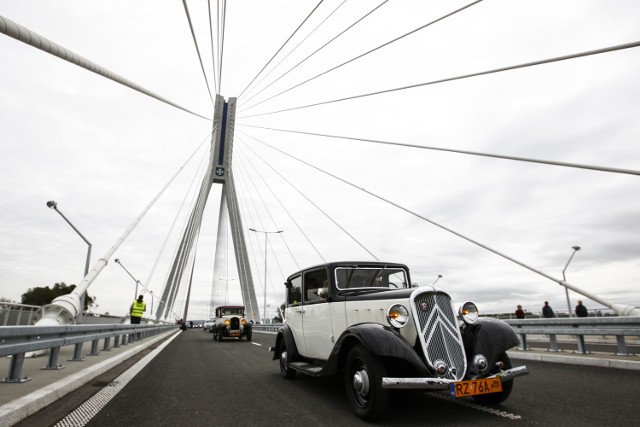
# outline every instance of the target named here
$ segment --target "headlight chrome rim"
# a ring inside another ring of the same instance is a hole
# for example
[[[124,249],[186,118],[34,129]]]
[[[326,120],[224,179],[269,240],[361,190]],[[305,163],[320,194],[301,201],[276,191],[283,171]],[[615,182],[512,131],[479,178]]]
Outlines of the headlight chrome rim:
[[[473,302],[468,301],[460,306],[458,313],[464,323],[469,324],[475,324],[478,318],[479,314],[477,307]]]
[[[408,324],[410,318],[408,309],[404,305],[400,304],[395,304],[388,308],[386,316],[389,323],[392,327],[398,328],[402,328]]]

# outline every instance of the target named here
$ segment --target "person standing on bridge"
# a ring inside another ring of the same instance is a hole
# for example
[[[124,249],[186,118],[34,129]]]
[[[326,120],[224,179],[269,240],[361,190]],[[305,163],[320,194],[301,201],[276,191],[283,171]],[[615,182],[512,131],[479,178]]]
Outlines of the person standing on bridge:
[[[583,305],[581,299],[580,301],[579,299],[578,304],[575,309],[576,316],[579,317],[588,317],[588,313],[587,308]]]
[[[517,309],[515,312],[516,318],[519,319],[524,319],[525,317],[525,313],[523,309],[522,310],[522,305],[517,305]]]
[[[554,317],[554,313],[553,309],[549,305],[548,301],[545,301],[542,310],[542,314],[544,318],[552,318]]]
[[[146,310],[146,304],[143,300],[143,295],[139,295],[137,299],[131,304],[130,311],[131,324],[140,324],[143,314]]]

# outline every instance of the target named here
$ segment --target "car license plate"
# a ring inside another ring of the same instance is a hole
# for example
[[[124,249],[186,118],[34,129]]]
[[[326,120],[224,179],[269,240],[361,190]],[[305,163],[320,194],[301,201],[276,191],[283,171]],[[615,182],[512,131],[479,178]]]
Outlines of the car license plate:
[[[502,391],[502,383],[500,378],[492,378],[488,379],[483,379],[463,381],[457,382],[450,384],[451,397],[462,397],[493,393]]]

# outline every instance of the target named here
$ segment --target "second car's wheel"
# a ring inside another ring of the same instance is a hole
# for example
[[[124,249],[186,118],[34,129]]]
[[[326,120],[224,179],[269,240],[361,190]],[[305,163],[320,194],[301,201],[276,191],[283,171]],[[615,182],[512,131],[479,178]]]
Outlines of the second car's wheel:
[[[513,386],[513,379],[503,382],[502,383],[502,391],[500,392],[480,395],[472,396],[476,401],[482,404],[491,405],[496,405],[504,401],[508,398],[511,393]],[[500,356],[499,361],[504,365],[504,369],[510,369],[512,366],[509,357],[506,352]]]
[[[223,333],[221,329],[218,329],[217,332],[217,340],[218,342],[222,342],[223,340]]]
[[[281,352],[279,362],[281,376],[286,379],[293,379],[296,375],[296,371],[289,366],[290,359],[290,355],[287,349],[286,344],[283,339],[281,346]]]
[[[357,344],[350,351],[347,358],[345,368],[345,385],[347,392],[347,397],[357,416],[362,419],[368,421],[374,421],[382,417],[385,413],[387,408],[389,396],[389,391],[382,388],[382,379],[386,374],[384,365],[379,357],[371,354],[363,345]]]

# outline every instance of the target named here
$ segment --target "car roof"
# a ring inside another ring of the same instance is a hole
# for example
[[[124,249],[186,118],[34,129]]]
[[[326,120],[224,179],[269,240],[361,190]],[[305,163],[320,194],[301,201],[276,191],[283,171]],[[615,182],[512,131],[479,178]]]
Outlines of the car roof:
[[[289,280],[293,277],[305,272],[321,268],[327,268],[332,269],[338,267],[368,267],[391,268],[401,268],[405,269],[409,272],[409,268],[405,264],[397,263],[386,262],[376,261],[339,261],[335,262],[331,262],[308,267],[302,270],[296,272],[290,275],[287,280]]]

